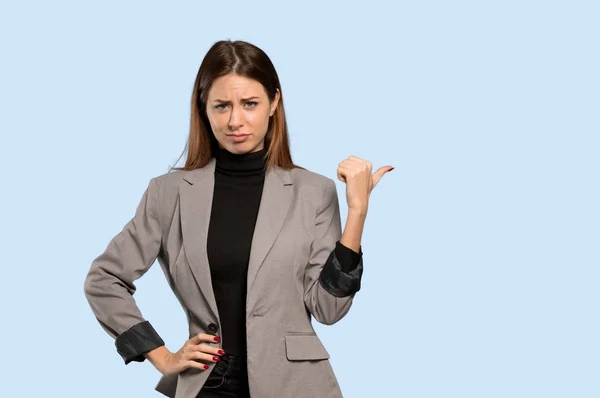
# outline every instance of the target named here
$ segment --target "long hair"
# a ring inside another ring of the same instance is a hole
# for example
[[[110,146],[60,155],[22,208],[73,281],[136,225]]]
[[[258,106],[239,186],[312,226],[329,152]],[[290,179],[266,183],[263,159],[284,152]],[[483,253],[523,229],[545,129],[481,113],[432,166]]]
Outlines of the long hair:
[[[201,64],[195,80],[191,101],[190,130],[186,146],[177,163],[187,150],[187,159],[184,167],[173,167],[169,170],[191,170],[204,167],[214,155],[214,151],[218,148],[218,143],[213,133],[207,116],[206,109],[208,93],[214,81],[219,77],[230,74],[235,74],[256,80],[264,87],[270,101],[274,100],[278,88],[280,92],[279,103],[273,115],[269,119],[268,130],[265,136],[266,159],[265,167],[268,172],[274,165],[285,169],[304,168],[294,164],[291,157],[286,119],[283,101],[283,95],[278,75],[272,62],[265,52],[253,44],[243,41],[222,40],[215,43],[208,51]]]

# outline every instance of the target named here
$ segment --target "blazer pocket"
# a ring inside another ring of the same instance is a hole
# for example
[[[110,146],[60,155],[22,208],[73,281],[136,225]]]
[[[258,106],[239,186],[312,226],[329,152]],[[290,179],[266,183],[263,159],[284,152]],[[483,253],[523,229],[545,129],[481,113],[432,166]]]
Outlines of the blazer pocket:
[[[286,355],[287,359],[291,361],[298,360],[320,360],[329,359],[330,357],[322,343],[316,334],[292,333],[285,335]]]

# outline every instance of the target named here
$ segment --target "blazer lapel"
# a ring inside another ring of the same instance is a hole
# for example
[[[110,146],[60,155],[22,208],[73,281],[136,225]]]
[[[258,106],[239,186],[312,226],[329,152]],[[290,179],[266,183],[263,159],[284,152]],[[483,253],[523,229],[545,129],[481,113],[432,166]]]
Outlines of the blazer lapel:
[[[181,224],[184,250],[192,273],[196,282],[214,314],[218,318],[218,310],[214,296],[206,245],[214,190],[214,173],[216,161],[214,156],[205,167],[189,171],[185,173],[179,187]],[[248,267],[248,276],[247,287],[249,292],[260,268],[265,258],[275,241],[283,226],[292,201],[292,181],[289,171],[281,168],[276,167],[265,174],[265,179],[256,223],[251,245],[251,249]]]
[[[205,167],[185,172],[179,187],[180,212],[184,252],[189,266],[196,282],[214,315],[218,320],[218,310],[214,296],[206,246],[212,203],[214,187],[214,178],[215,160],[213,157]]]
[[[266,256],[273,245],[283,226],[292,201],[293,185],[289,171],[278,167],[266,173],[265,178],[262,195],[252,240],[248,269],[247,292],[251,291],[252,285],[260,268],[263,263]]]

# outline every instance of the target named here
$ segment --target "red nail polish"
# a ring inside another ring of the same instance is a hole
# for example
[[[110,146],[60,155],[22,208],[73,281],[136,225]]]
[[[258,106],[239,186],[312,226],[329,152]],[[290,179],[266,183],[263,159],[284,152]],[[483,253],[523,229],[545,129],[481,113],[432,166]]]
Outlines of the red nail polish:
[[[219,342],[222,340],[217,336],[218,337],[214,337],[214,341]]]
[[[222,355],[226,353],[222,350],[218,350],[218,354]]]
[[[220,358],[215,356],[213,356],[213,361],[215,361],[215,362],[220,360]]]
[[[207,365],[205,365],[203,366],[205,370],[209,369],[209,366]]]
[[[390,171],[394,170],[394,167],[390,167],[392,168],[388,171]]]

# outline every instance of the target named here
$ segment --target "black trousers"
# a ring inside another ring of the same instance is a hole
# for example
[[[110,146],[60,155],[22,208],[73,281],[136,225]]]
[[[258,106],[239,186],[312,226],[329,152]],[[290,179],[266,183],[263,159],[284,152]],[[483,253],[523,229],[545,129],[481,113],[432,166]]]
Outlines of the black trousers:
[[[248,382],[247,367],[246,358],[232,355],[222,355],[220,361],[215,364],[213,369],[200,392],[196,398],[215,398],[220,397],[243,398],[250,398]]]

